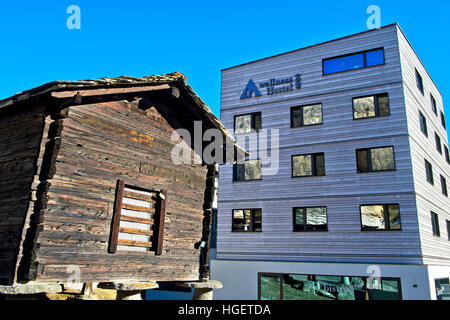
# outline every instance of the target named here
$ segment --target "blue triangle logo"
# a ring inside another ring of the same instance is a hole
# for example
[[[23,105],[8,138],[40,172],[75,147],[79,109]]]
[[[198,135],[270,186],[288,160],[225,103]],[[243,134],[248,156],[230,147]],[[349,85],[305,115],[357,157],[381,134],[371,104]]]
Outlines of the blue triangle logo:
[[[254,83],[252,79],[250,79],[241,96],[240,99],[247,99],[252,97],[253,93],[255,93],[255,97],[257,97],[261,96],[261,94],[258,89]]]

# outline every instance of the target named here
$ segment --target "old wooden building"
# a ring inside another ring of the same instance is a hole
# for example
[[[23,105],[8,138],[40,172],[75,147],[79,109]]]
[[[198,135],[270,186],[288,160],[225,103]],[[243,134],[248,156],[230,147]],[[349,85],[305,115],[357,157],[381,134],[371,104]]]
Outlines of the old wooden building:
[[[84,283],[126,280],[139,282],[166,281],[197,281],[209,276],[207,257],[212,196],[215,171],[213,164],[175,164],[171,159],[172,149],[182,140],[172,141],[174,129],[185,128],[194,135],[194,121],[202,121],[202,133],[211,128],[219,129],[228,144],[232,138],[211,111],[186,82],[183,74],[172,74],[139,78],[124,77],[79,81],[56,81],[0,101],[0,278],[3,286],[24,283],[63,283],[75,279]],[[192,159],[201,157],[202,150],[195,149],[192,142],[185,142],[186,147],[192,152]]]

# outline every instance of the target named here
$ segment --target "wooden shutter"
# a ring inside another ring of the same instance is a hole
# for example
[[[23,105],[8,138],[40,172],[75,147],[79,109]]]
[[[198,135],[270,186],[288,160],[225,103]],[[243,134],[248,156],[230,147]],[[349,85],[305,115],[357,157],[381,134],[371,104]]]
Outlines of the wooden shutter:
[[[164,238],[165,217],[166,207],[167,190],[162,190],[160,194],[159,195],[159,204],[157,208],[159,212],[158,213],[156,217],[157,233],[156,243],[155,247],[156,255],[160,255],[162,254]]]
[[[162,193],[126,185],[123,180],[119,180],[117,185],[116,194],[109,247],[108,252],[113,253],[120,251],[156,251],[161,255],[164,230],[165,204],[165,197],[159,195],[164,193]],[[154,235],[155,230],[158,232]]]

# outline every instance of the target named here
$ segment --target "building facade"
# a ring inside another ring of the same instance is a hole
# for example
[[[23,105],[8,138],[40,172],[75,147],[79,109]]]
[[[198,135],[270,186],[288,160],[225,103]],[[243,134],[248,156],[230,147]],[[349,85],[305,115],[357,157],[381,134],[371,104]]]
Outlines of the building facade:
[[[259,140],[259,148],[246,143],[250,156],[246,163],[220,166],[216,259],[212,261],[212,278],[223,282],[225,288],[215,293],[215,299],[438,299],[443,296],[450,276],[450,204],[447,187],[450,176],[449,146],[441,94],[398,25],[388,26],[234,67],[222,70],[221,119],[226,128],[233,129],[237,138],[255,133]],[[261,157],[261,146],[269,143],[270,164]],[[260,134],[267,130],[267,139]]]

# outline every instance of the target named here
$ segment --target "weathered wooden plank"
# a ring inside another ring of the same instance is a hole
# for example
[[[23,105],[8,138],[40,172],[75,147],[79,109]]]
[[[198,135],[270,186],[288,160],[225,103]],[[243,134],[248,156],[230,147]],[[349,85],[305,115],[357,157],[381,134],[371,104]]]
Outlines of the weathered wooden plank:
[[[124,195],[124,197],[132,199],[140,200],[144,201],[153,202],[155,196],[153,192],[152,195],[150,195],[139,193],[134,192],[129,190],[125,190]]]
[[[149,236],[153,235],[153,231],[151,230],[146,230],[131,228],[124,227],[120,227],[119,231],[125,233],[134,234],[151,235]]]
[[[155,211],[155,209],[153,208],[148,208],[140,206],[130,204],[126,203],[123,203],[122,205],[122,209],[124,209],[141,212],[154,213]]]
[[[164,230],[165,224],[166,206],[167,194],[167,190],[163,189],[159,195],[160,199],[159,204],[159,211],[157,217],[158,221],[157,222],[157,236],[156,251],[155,249],[156,255],[161,255],[163,251]]]
[[[98,96],[115,94],[136,93],[146,92],[150,91],[165,90],[170,89],[170,85],[166,84],[161,85],[143,86],[129,87],[119,88],[97,89],[88,89],[72,91],[66,91],[52,92],[52,97],[57,98],[72,98],[78,96],[82,97],[93,96]]]
[[[136,241],[130,240],[118,239],[118,245],[133,246],[142,247],[146,247],[151,248],[152,246],[152,242]]]
[[[125,215],[121,215],[121,220],[124,221],[134,222],[141,223],[152,224],[154,223],[154,219],[149,219],[134,217]]]
[[[118,180],[117,184],[116,195],[114,206],[113,221],[112,219],[111,231],[108,252],[112,254],[116,252],[117,248],[118,240],[119,228],[121,217],[122,203],[125,184],[125,180]]]

